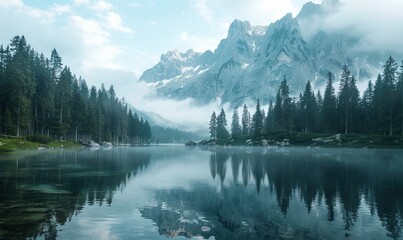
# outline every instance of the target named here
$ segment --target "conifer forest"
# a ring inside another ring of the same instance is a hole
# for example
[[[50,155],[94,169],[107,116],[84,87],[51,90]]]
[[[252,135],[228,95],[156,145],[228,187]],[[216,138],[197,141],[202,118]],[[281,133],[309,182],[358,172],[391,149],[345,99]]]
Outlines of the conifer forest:
[[[50,58],[34,50],[27,42],[24,36],[15,36],[7,46],[0,45],[0,134],[10,136],[22,137],[26,136],[41,135],[63,140],[93,139],[98,142],[106,141],[117,143],[149,143],[151,136],[151,128],[149,122],[138,117],[137,113],[131,111],[124,99],[119,99],[111,85],[107,90],[103,84],[98,90],[95,86],[89,87],[84,79],[75,75],[68,66],[63,65],[62,59],[56,49],[52,49]]]

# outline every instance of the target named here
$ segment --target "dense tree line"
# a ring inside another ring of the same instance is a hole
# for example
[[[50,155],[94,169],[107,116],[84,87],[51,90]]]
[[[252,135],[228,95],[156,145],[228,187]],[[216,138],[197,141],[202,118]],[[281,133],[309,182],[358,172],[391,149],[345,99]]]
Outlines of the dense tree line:
[[[343,67],[341,72],[339,89],[337,94],[333,85],[334,74],[328,72],[328,79],[323,98],[319,90],[315,95],[309,80],[307,83],[304,92],[297,97],[290,97],[289,88],[285,78],[281,81],[274,104],[270,101],[267,114],[261,108],[259,100],[257,102],[255,112],[251,119],[248,107],[244,105],[240,123],[237,107],[234,111],[231,127],[231,139],[260,139],[267,136],[272,132],[283,131],[295,132],[338,133],[349,134],[353,133],[362,134],[395,135],[403,135],[403,62],[400,69],[393,57],[389,57],[384,66],[382,74],[378,75],[375,85],[370,80],[368,86],[361,96],[356,84],[356,78],[351,73],[347,65]],[[215,140],[225,141],[229,139],[224,125],[218,122],[226,122],[224,109],[216,118],[214,111],[211,117],[209,129],[211,138]]]
[[[72,74],[68,66],[63,66],[61,58],[55,48],[52,50],[50,59],[35,51],[26,41],[25,36],[15,36],[7,46],[0,45],[0,134],[9,135],[14,135],[18,137],[37,134],[46,135],[59,139],[72,139],[76,140],[82,138],[93,139],[98,142],[107,141],[118,143],[148,143],[151,138],[151,128],[148,122],[144,120],[128,109],[124,99],[118,100],[112,85],[107,91],[103,84],[99,90],[93,86],[89,88],[84,79]]]

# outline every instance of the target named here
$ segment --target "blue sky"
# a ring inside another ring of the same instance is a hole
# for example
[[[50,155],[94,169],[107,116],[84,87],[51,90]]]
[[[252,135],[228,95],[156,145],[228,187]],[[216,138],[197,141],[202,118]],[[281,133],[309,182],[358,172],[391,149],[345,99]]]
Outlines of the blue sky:
[[[94,72],[111,70],[116,71],[123,71],[127,75],[133,72],[138,78],[143,71],[157,63],[161,54],[174,49],[182,51],[192,48],[197,51],[214,50],[220,40],[225,37],[230,23],[235,19],[247,20],[256,25],[266,25],[279,18],[288,12],[297,13],[305,0],[219,0],[127,0],[123,1],[111,0],[63,0],[59,1],[43,0],[0,0],[0,17],[1,23],[0,42],[6,45],[14,35],[24,34],[35,49],[48,55],[54,46],[63,58],[65,64],[69,65],[76,74],[84,76],[89,83],[97,85],[102,81],[91,79],[97,77]]]

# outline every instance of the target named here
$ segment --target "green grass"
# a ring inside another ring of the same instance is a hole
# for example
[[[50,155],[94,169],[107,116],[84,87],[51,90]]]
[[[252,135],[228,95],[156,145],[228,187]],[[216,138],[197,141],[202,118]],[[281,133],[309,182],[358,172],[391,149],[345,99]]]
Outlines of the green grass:
[[[70,148],[81,147],[81,145],[80,144],[73,141],[56,141],[56,140],[49,142],[51,143],[46,144],[35,142],[28,141],[23,138],[8,138],[0,137],[0,153],[11,152],[18,150],[22,150],[37,149],[41,147],[50,148]]]
[[[46,145],[49,147],[56,148],[73,148],[82,147],[82,145],[77,142],[73,141],[63,141],[55,140]]]

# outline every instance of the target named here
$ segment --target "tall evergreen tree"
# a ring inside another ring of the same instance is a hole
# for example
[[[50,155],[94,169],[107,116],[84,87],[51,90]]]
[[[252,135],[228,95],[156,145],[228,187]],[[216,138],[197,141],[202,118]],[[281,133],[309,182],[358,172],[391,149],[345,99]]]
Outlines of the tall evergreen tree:
[[[264,121],[264,126],[263,133],[264,135],[268,135],[270,131],[273,131],[275,127],[274,126],[274,110],[273,103],[270,99],[268,110],[268,111],[267,115]]]
[[[341,126],[343,126],[344,130],[344,134],[348,133],[349,126],[348,126],[351,107],[350,102],[350,79],[351,77],[350,72],[346,64],[345,66],[344,64],[341,75],[339,91],[338,100],[338,108],[339,116],[341,116]]]
[[[322,119],[323,113],[323,98],[321,93],[320,90],[318,90],[316,96],[317,103],[317,107],[315,113],[315,120],[316,124],[315,131],[320,132],[324,131],[323,130],[323,117]]]
[[[291,108],[291,99],[289,96],[289,88],[286,80],[284,76],[284,78],[280,84],[279,89],[277,93],[276,99],[276,103],[274,109],[274,111],[276,123],[279,128],[280,129],[285,130],[289,129],[291,132],[291,118],[290,114]]]
[[[213,111],[212,116],[211,114],[209,129],[210,137],[214,140],[218,139],[217,138],[217,119],[215,111]]]
[[[395,108],[395,100],[396,102],[395,93],[395,87],[397,76],[397,65],[394,59],[390,56],[389,57],[384,66],[384,70],[382,75],[384,87],[384,91],[385,97],[383,103],[384,101],[384,106],[383,106],[386,111],[384,113],[384,117],[385,121],[389,123],[389,135],[393,135],[393,125],[395,116],[394,113],[396,109]]]
[[[374,120],[373,118],[374,124],[374,126],[377,131],[378,134],[386,134],[386,132],[385,125],[383,121],[384,119],[383,115],[384,109],[383,110],[384,103],[385,91],[385,87],[380,74],[378,74],[378,76],[374,86],[373,102]]]
[[[396,85],[397,107],[398,116],[400,121],[400,134],[403,135],[403,60],[402,63],[400,67],[400,69],[398,81]]]
[[[259,99],[257,99],[256,109],[254,114],[252,118],[253,133],[253,137],[256,139],[260,137],[262,133],[263,129],[264,114],[261,109]]]
[[[351,119],[351,124],[350,129],[354,132],[358,132],[359,122],[359,108],[360,96],[359,91],[356,85],[356,81],[354,75],[353,75],[349,83],[350,94],[349,101],[350,109],[349,114],[350,114],[349,118]]]
[[[336,110],[336,101],[335,90],[333,86],[332,78],[332,74],[330,71],[328,74],[328,81],[326,87],[323,101],[322,114],[322,118],[324,122],[325,128],[325,132],[331,131],[335,131],[336,130],[336,126],[335,121],[337,115]]]
[[[315,97],[311,87],[310,81],[308,81],[306,85],[304,93],[302,99],[301,106],[303,110],[305,122],[304,132],[309,133],[311,130],[315,125],[315,118],[317,107],[317,105]]]
[[[222,141],[228,140],[229,134],[227,129],[226,128],[227,124],[226,115],[224,109],[222,108],[220,113],[217,117],[217,140]]]
[[[233,139],[238,139],[240,136],[242,132],[242,130],[241,126],[239,122],[240,121],[238,113],[238,108],[234,108],[233,116],[232,117],[231,130],[231,134]]]
[[[250,128],[251,123],[250,114],[249,112],[246,104],[243,105],[242,121],[241,119],[242,125],[242,133],[244,136],[248,136]]]
[[[370,82],[369,80],[367,89],[364,91],[363,96],[360,102],[360,109],[362,126],[361,130],[363,133],[367,133],[371,132],[374,128],[374,124],[373,123],[375,118],[373,102],[374,94],[373,85],[371,81]]]
[[[32,101],[31,98],[35,92],[35,83],[33,77],[33,73],[29,61],[29,49],[24,36],[21,37],[17,36],[12,39],[10,46],[11,46],[12,57],[9,62],[5,73],[6,80],[5,84],[7,87],[7,96],[9,109],[14,109],[13,119],[16,123],[16,136],[19,137],[21,133],[21,127],[27,127],[30,120],[30,110]]]

